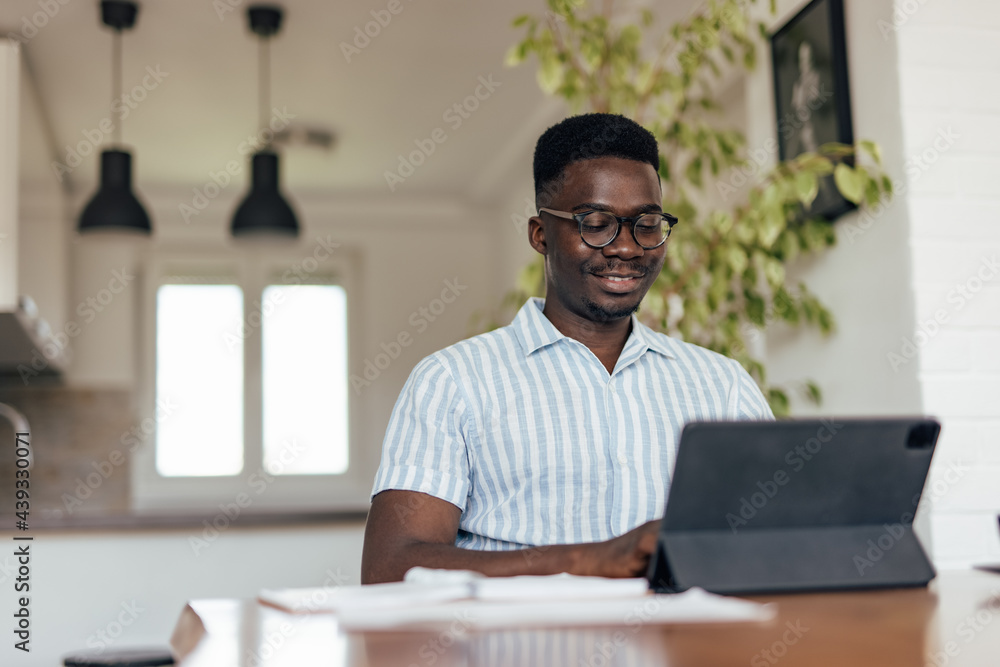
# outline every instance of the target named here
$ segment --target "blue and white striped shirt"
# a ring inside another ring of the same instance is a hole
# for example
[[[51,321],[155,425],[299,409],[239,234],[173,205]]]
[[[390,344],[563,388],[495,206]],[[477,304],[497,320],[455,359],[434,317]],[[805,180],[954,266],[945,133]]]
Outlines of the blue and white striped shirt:
[[[650,330],[633,315],[631,332],[611,375],[592,351],[579,341],[563,335],[542,313],[542,299],[527,301],[509,326],[456,343],[425,358],[414,368],[397,401],[388,426],[372,495],[391,489],[423,492],[450,502],[462,510],[456,546],[481,550],[505,550],[533,546],[604,541],[662,515],[681,431],[687,421],[774,419],[765,399],[748,373],[735,360]]]

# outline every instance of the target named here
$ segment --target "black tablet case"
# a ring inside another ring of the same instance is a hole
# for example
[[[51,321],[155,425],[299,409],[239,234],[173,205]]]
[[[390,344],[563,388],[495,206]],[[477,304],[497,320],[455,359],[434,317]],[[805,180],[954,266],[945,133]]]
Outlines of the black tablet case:
[[[647,576],[654,591],[673,592],[696,586],[722,594],[922,586],[935,577],[935,572],[911,526],[941,427],[937,420],[922,418],[868,420],[823,419],[776,422],[698,422],[685,425],[657,545]]]

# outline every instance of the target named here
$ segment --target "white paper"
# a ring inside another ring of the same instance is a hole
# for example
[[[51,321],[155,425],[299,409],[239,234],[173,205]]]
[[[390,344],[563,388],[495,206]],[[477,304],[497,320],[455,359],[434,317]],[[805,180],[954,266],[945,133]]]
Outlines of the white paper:
[[[519,576],[499,578],[487,578],[476,580],[472,584],[475,590],[474,598],[485,601],[547,601],[619,598],[634,598],[644,596],[648,590],[648,580],[641,578],[617,579],[577,576],[563,573],[549,576]]]
[[[772,619],[777,611],[775,606],[711,594],[696,588],[680,594],[656,595],[649,593],[646,579],[612,579],[568,575],[499,577],[488,578],[473,572],[445,571],[420,568],[410,572],[405,582],[332,588],[265,590],[258,595],[261,602],[292,612],[303,613],[335,613],[342,628],[353,630],[385,630],[418,629],[448,625],[460,620],[467,627],[478,629],[561,627],[596,625],[634,626],[648,624],[738,622],[763,622]]]
[[[473,629],[490,630],[505,628],[529,628],[604,625],[684,624],[699,623],[765,622],[775,618],[776,606],[710,594],[700,589],[692,589],[683,593],[662,595],[647,594],[630,598],[559,601],[507,602],[472,600],[373,611],[357,609],[341,614],[338,621],[345,630],[364,631],[430,629],[446,626],[458,621]]]
[[[438,585],[395,582],[362,586],[343,586],[332,588],[313,588],[270,590],[262,590],[258,596],[258,601],[295,613],[333,613],[351,610],[377,610],[389,608],[414,607],[471,598],[469,584],[456,584]]]

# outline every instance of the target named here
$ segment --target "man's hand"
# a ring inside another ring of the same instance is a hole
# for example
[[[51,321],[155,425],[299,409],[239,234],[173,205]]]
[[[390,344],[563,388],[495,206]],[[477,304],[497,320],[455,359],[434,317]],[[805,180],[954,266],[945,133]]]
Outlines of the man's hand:
[[[406,571],[415,566],[434,568],[474,570],[490,576],[541,575],[565,572],[573,574],[612,577],[643,577],[656,544],[659,521],[651,521],[623,535],[605,542],[569,545],[547,545],[516,551],[476,551],[454,547],[462,510],[448,502],[419,492],[389,490],[378,494],[373,500],[367,523],[362,561],[362,583],[374,583],[401,580]]]
[[[656,547],[660,520],[652,520],[616,538],[603,542],[579,545],[579,553],[572,574],[621,578],[626,577],[640,577],[646,574],[650,558]]]

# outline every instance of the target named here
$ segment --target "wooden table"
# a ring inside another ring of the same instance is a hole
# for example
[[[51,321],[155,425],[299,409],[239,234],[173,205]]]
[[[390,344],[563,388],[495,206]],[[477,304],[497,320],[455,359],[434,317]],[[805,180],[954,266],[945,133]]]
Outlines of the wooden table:
[[[347,634],[340,630],[333,615],[292,615],[248,600],[193,600],[182,613],[171,641],[184,667],[372,666],[383,667],[470,667],[478,665],[521,667],[585,667],[689,665],[822,666],[852,667],[856,665],[954,667],[1000,665],[1000,575],[976,571],[942,571],[927,589],[759,596],[750,599],[779,604],[776,620],[762,624],[643,626],[628,625],[587,628],[474,632],[460,619],[433,631]]]

